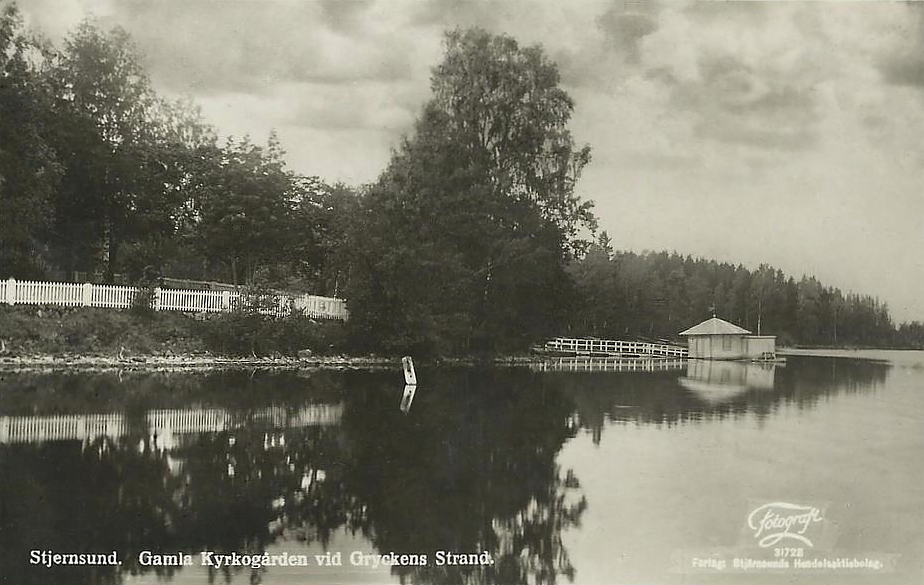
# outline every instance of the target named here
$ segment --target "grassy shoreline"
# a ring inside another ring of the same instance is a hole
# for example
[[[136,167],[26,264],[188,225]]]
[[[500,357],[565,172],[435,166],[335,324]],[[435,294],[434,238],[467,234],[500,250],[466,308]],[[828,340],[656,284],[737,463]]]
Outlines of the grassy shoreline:
[[[342,323],[298,318],[274,319],[248,314],[194,315],[179,313],[140,314],[130,310],[119,310],[0,305],[0,371],[65,369],[98,370],[186,370],[228,368],[329,368],[346,369],[401,368],[400,357],[350,353],[346,343],[345,328]],[[492,364],[511,365],[533,363],[535,358],[527,356],[475,356],[456,358],[418,359],[420,364]]]
[[[271,318],[252,313],[193,314],[88,308],[17,306],[0,305],[0,360],[15,359],[73,361],[86,358],[98,361],[117,360],[121,363],[189,359],[195,361],[248,357],[261,362],[296,357],[333,357],[344,353],[345,328],[341,322],[317,321],[305,317]]]

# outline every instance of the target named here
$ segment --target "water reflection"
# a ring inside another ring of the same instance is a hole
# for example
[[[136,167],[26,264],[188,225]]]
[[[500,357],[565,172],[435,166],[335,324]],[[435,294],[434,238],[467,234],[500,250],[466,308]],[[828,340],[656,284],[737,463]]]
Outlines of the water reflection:
[[[681,583],[911,583],[924,572],[919,517],[924,505],[920,459],[924,451],[924,402],[922,370],[869,360],[799,356],[772,371],[772,385],[767,372],[715,363],[712,369],[688,365],[682,370],[661,374],[545,374],[576,400],[578,424],[587,429],[564,447],[558,462],[576,469],[589,503],[581,536],[596,535],[593,539],[565,537],[577,570],[577,583]],[[805,503],[827,501],[826,516],[836,527],[834,542],[803,551],[806,556],[861,557],[881,552],[901,555],[893,573],[828,572],[811,574],[795,569],[774,573],[684,572],[693,568],[675,563],[677,551],[696,550],[702,558],[723,552],[746,557],[758,544],[746,521],[755,507],[770,502]],[[924,363],[924,352],[903,355],[907,363]]]
[[[392,570],[399,580],[415,583],[554,583],[575,574],[560,534],[578,523],[586,507],[577,477],[555,463],[560,448],[574,433],[569,400],[557,391],[535,387],[520,371],[457,371],[428,374],[428,391],[418,398],[414,411],[394,409],[394,377],[372,373],[308,376],[246,372],[185,376],[144,375],[116,376],[8,376],[0,388],[0,411],[4,432],[0,446],[0,561],[6,580],[18,583],[121,583],[127,575],[153,573],[168,579],[185,568],[141,566],[139,551],[260,553],[283,540],[327,547],[336,531],[359,533],[379,551],[431,555],[438,550],[466,553],[489,551],[497,563],[488,567],[450,566],[399,567]],[[116,550],[124,564],[120,567],[35,569],[27,564],[31,549],[81,553]],[[237,573],[258,584],[269,569],[236,568],[224,572],[211,569],[207,579],[232,580]]]
[[[6,375],[0,382],[0,563],[4,578],[13,583],[121,583],[135,576],[202,575],[202,581],[262,582],[273,569],[238,568],[194,574],[190,568],[141,566],[139,551],[260,553],[285,546],[303,551],[332,548],[345,531],[380,553],[428,554],[429,565],[391,568],[393,580],[409,583],[568,583],[582,572],[564,543],[588,515],[604,518],[609,506],[590,512],[579,475],[560,463],[561,448],[585,428],[598,446],[607,427],[628,442],[633,425],[645,431],[645,446],[674,435],[660,430],[707,429],[707,422],[753,414],[759,422],[788,404],[807,411],[840,394],[869,393],[885,383],[890,366],[868,361],[791,357],[785,367],[709,362],[659,363],[655,371],[627,370],[608,362],[601,372],[582,362],[559,367],[482,370],[460,368],[426,371],[426,392],[406,387],[396,410],[399,372],[220,372],[205,374],[93,374]],[[120,567],[37,569],[28,565],[29,549],[79,553],[117,551],[124,564]],[[633,504],[618,497],[642,462],[630,459],[637,446],[581,468],[585,482],[621,456],[625,477],[605,489],[627,515]],[[489,552],[496,561],[492,566],[436,566],[432,561],[437,550],[465,553]],[[750,466],[771,456],[759,449],[744,459]],[[652,484],[638,484],[639,494],[651,493]],[[594,458],[592,448],[576,460]],[[331,572],[314,575],[329,582]],[[734,449],[752,449],[746,440]]]
[[[416,393],[416,385],[409,385],[411,384],[405,386],[401,401],[399,405],[399,409],[404,413],[408,413],[411,407],[414,397]]]
[[[694,394],[705,403],[718,404],[731,401],[751,389],[770,390],[774,388],[776,364],[690,359],[687,364],[687,375],[678,380],[681,386]]]
[[[868,392],[874,390],[885,381],[891,366],[884,362],[812,357],[790,357],[785,367],[769,364],[690,360],[667,371],[609,373],[604,371],[561,373],[553,371],[543,374],[546,384],[560,389],[575,403],[578,426],[591,430],[596,444],[600,441],[607,422],[667,425],[671,426],[751,413],[760,419],[770,415],[782,404],[795,403],[800,408],[811,408],[824,398],[838,393]]]
[[[560,357],[547,359],[534,363],[529,366],[531,370],[543,372],[651,372],[676,370],[684,367],[688,360],[679,358],[661,358],[639,359],[596,357]]]
[[[115,439],[134,434],[131,428],[136,427],[141,431],[146,431],[153,443],[167,449],[173,446],[177,435],[193,433],[211,433],[224,431],[242,426],[240,415],[223,409],[200,409],[178,410],[149,410],[141,420],[133,420],[121,413],[39,416],[0,416],[0,443],[39,443],[49,441],[76,440],[86,444],[101,439]],[[278,428],[333,424],[338,423],[342,412],[342,405],[314,405],[302,406],[294,410],[273,406],[251,412],[246,415],[256,423]]]
[[[392,395],[365,384],[352,398],[367,407],[346,409],[343,425],[351,439],[349,489],[364,505],[361,514],[351,515],[349,526],[362,532],[381,551],[409,553],[425,551],[492,552],[497,564],[486,568],[425,566],[399,568],[396,572],[406,581],[416,583],[443,583],[450,582],[553,583],[575,571],[561,542],[561,532],[576,524],[586,507],[576,476],[558,468],[554,460],[565,441],[575,433],[569,424],[570,404],[557,392],[532,386],[530,378],[515,370],[480,371],[456,370],[428,374],[428,390],[418,400],[409,417],[382,416],[377,405]]]

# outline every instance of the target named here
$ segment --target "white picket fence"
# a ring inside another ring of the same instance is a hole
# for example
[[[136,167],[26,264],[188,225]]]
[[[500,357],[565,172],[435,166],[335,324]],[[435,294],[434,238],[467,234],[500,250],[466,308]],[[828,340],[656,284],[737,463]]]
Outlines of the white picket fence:
[[[51,282],[18,281],[14,279],[0,280],[0,303],[67,306],[78,306],[123,309],[131,307],[134,298],[138,291],[135,287]],[[159,311],[210,312],[228,312],[240,306],[244,295],[234,291],[222,291],[170,289],[158,287],[154,289],[153,308]],[[283,316],[294,310],[313,318],[347,320],[348,312],[343,299],[310,295],[275,295],[268,305],[261,309],[261,313]]]

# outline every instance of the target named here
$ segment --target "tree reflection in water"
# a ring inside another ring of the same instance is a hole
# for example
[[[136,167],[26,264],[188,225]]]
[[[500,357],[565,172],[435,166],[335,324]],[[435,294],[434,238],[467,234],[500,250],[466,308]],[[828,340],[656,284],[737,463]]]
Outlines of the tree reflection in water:
[[[827,397],[843,393],[849,394],[874,392],[883,385],[891,368],[888,363],[869,360],[790,356],[785,366],[712,362],[692,359],[686,367],[673,371],[642,373],[545,373],[543,384],[556,388],[574,403],[580,427],[591,430],[595,444],[600,443],[604,428],[611,422],[617,423],[652,424],[669,426],[696,423],[706,420],[751,415],[762,421],[784,405],[793,405],[799,409],[812,409]],[[718,392],[711,396],[706,392],[697,392],[684,382],[691,379]],[[735,379],[735,369],[745,369],[750,378]],[[732,368],[731,381],[722,375]],[[752,376],[756,371],[758,382]]]
[[[178,568],[140,566],[137,555],[142,549],[165,553],[201,551],[260,553],[282,537],[327,547],[336,531],[346,529],[366,536],[381,553],[427,554],[429,566],[393,568],[404,583],[554,583],[575,576],[560,535],[578,523],[586,507],[577,478],[554,463],[562,444],[574,434],[570,403],[557,391],[531,386],[535,378],[513,371],[450,370],[433,373],[418,393],[412,410],[404,415],[395,406],[403,388],[385,373],[354,373],[325,377],[324,399],[340,395],[345,405],[340,425],[277,428],[254,413],[283,394],[291,410],[317,397],[311,382],[288,373],[244,378],[221,373],[222,395],[189,388],[189,378],[158,378],[160,384],[176,379],[183,390],[174,395],[173,407],[201,407],[203,403],[225,403],[237,416],[228,431],[161,435],[146,427],[145,413],[152,394],[144,377],[135,379],[141,397],[125,400],[125,432],[119,437],[103,436],[84,441],[0,444],[0,564],[9,583],[119,583],[126,573],[154,572],[168,579]],[[27,564],[30,549],[76,552],[118,551],[123,567],[37,569]],[[490,552],[496,563],[486,567],[433,565],[437,549],[457,553]],[[210,572],[209,580],[229,581],[238,570]],[[253,584],[261,582],[267,569],[246,569]],[[158,406],[173,392],[169,386],[156,393]],[[202,388],[215,387],[215,378],[199,377]],[[82,407],[94,409],[92,392]],[[24,411],[26,401],[20,397],[15,410]]]
[[[349,527],[360,530],[383,552],[428,553],[429,566],[396,568],[403,580],[418,583],[555,583],[560,575],[571,579],[575,573],[560,539],[562,531],[578,523],[587,505],[576,477],[557,468],[555,459],[562,445],[574,432],[570,425],[571,406],[558,392],[534,387],[521,372],[504,371],[483,372],[461,371],[437,373],[419,390],[409,418],[393,408],[393,393],[371,385],[354,398],[367,404],[366,408],[348,408],[343,425],[351,440],[347,484],[363,505],[350,519]],[[497,564],[481,568],[433,565],[435,550],[464,553],[490,552]]]

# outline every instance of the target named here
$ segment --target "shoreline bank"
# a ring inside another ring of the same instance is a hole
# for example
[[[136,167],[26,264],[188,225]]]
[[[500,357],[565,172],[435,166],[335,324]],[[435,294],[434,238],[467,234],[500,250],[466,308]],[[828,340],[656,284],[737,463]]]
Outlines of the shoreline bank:
[[[64,370],[94,371],[115,370],[184,371],[249,368],[272,369],[398,369],[402,368],[400,357],[363,356],[321,356],[306,358],[276,357],[238,357],[203,355],[159,356],[141,356],[121,359],[117,357],[84,355],[54,355],[37,354],[32,355],[0,357],[0,372]],[[432,361],[421,360],[417,365],[527,365],[543,360],[528,356],[504,356],[491,359],[461,358],[448,358]]]

